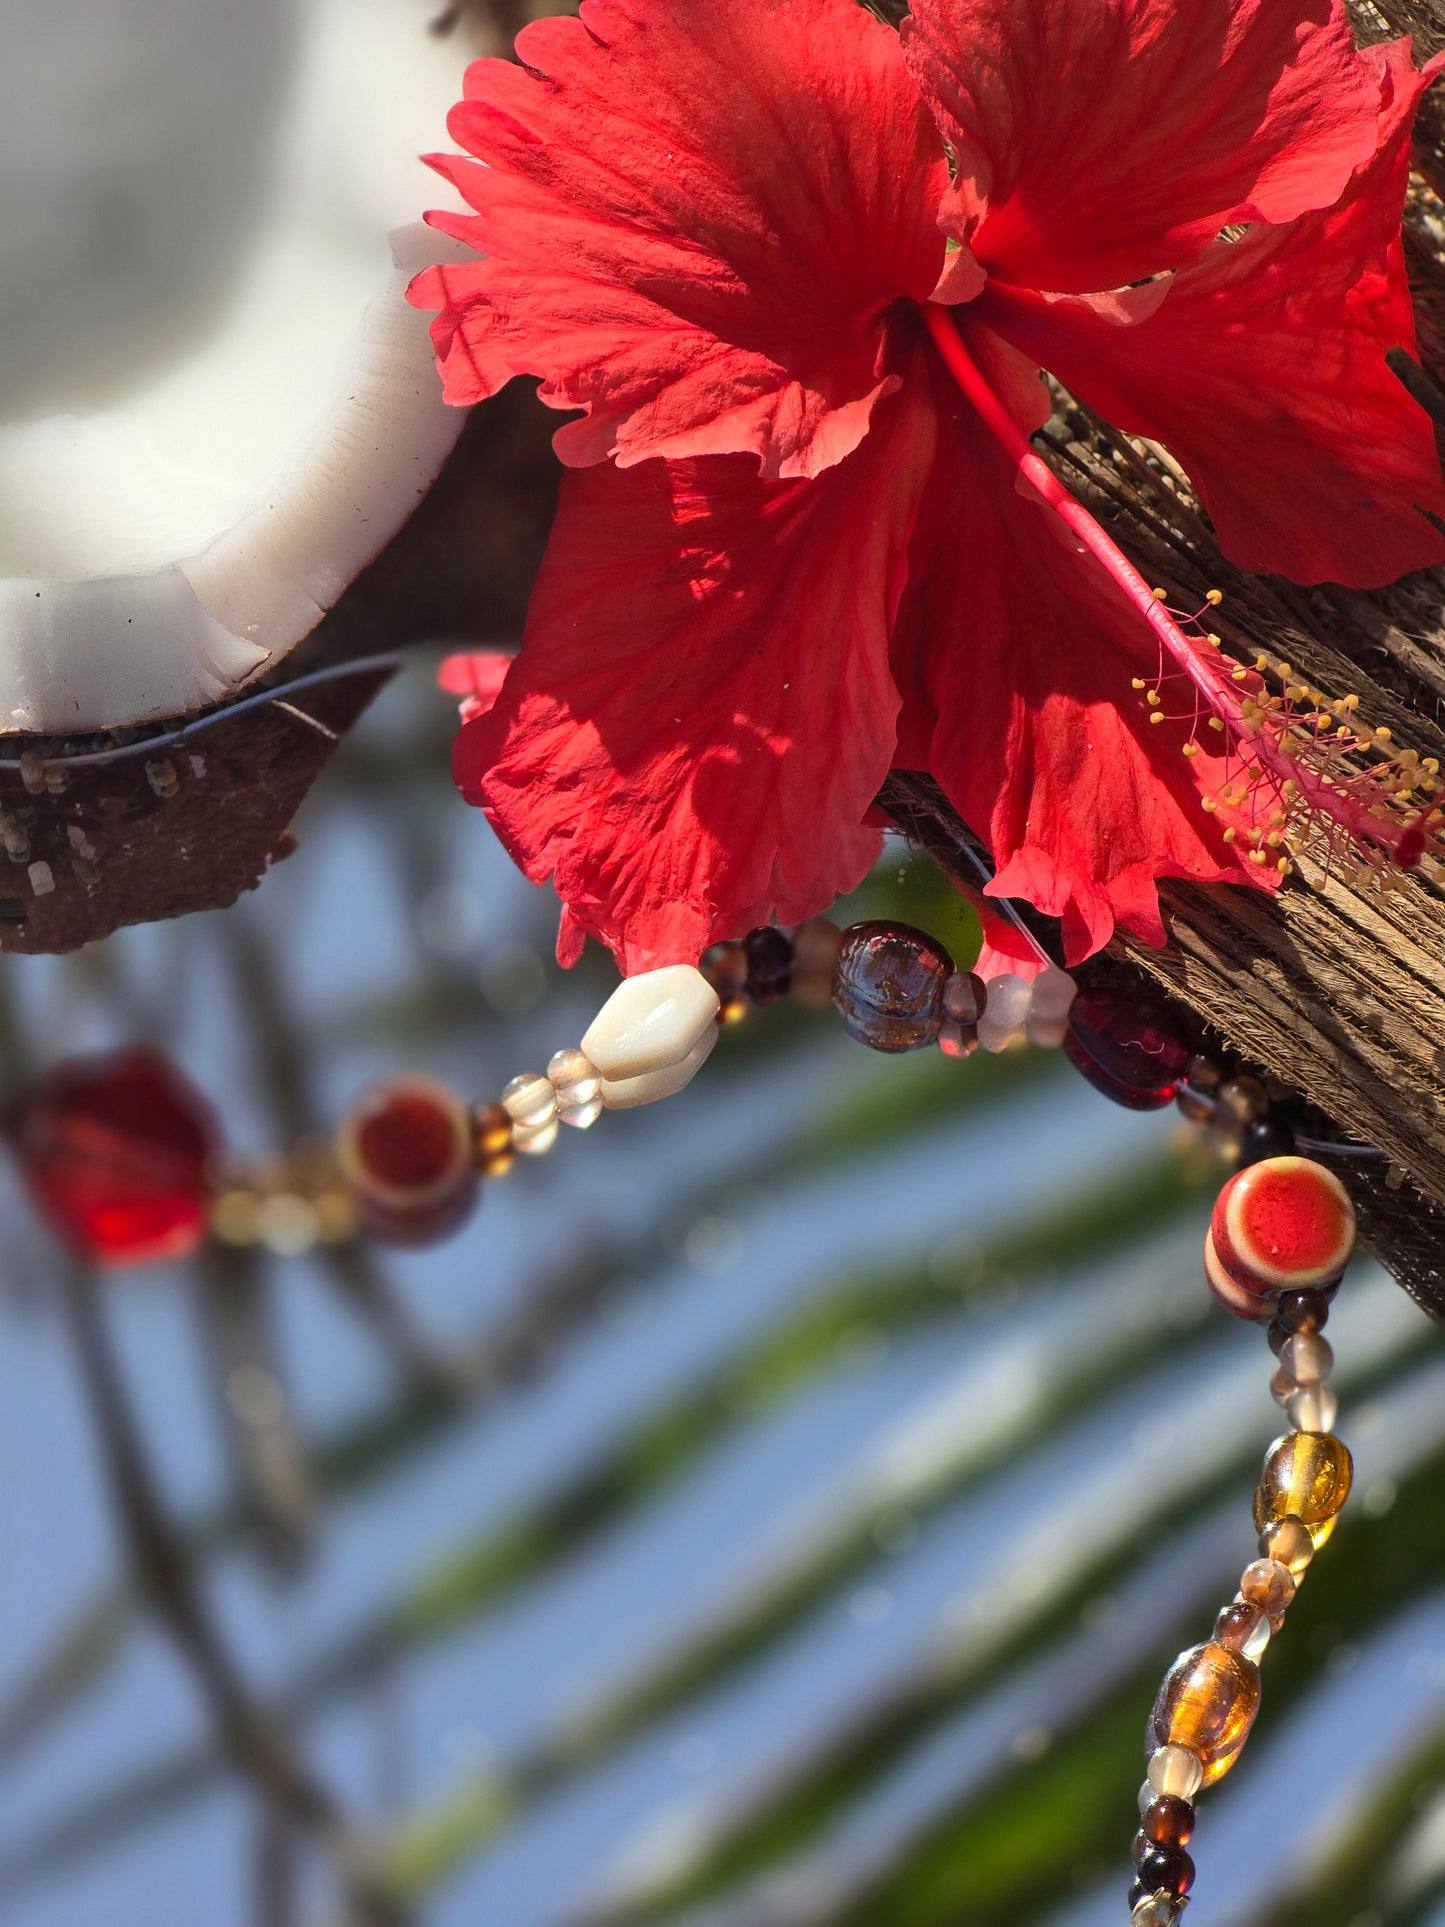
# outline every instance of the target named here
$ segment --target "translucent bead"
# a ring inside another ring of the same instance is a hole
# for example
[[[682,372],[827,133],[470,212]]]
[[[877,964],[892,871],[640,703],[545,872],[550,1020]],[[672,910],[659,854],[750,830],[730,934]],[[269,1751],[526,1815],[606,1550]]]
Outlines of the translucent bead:
[[[1147,1777],[1138,1789],[1137,1802],[1141,1818],[1159,1797]]]
[[[737,941],[725,941],[713,945],[704,953],[699,963],[699,972],[724,1001],[742,995],[748,978],[748,959],[742,943]]]
[[[208,1168],[221,1143],[218,1123],[207,1101],[170,1061],[143,1048],[72,1060],[52,1068],[22,1107],[15,1140],[21,1175],[36,1207],[71,1250],[97,1264],[120,1265],[186,1256],[203,1242],[208,1224]]]
[[[1308,1528],[1316,1547],[1323,1543],[1347,1498],[1353,1477],[1352,1458],[1341,1440],[1332,1434],[1292,1432],[1275,1441],[1268,1451],[1255,1498],[1255,1529],[1292,1516]]]
[[[557,1107],[556,1093],[548,1077],[536,1074],[521,1074],[512,1078],[502,1091],[501,1102],[516,1128],[540,1128],[555,1118]]]
[[[558,1136],[559,1119],[555,1112],[552,1116],[541,1119],[534,1123],[514,1122],[513,1141],[516,1152],[531,1156],[542,1155],[552,1148]]]
[[[602,1113],[604,1106],[600,1093],[586,1101],[575,1103],[558,1103],[558,1124],[578,1129],[590,1128]]]
[[[510,1170],[514,1161],[513,1126],[510,1116],[499,1103],[485,1103],[475,1107],[471,1113],[470,1122],[474,1162],[478,1172],[483,1178],[500,1177]]]
[[[1197,1753],[1182,1745],[1170,1743],[1155,1746],[1150,1755],[1146,1782],[1155,1798],[1170,1796],[1191,1802],[1203,1783],[1204,1775],[1203,1762]]]
[[[1268,1158],[1238,1173],[1222,1188],[1211,1218],[1211,1234],[1219,1263],[1237,1282],[1262,1294],[1317,1286],[1337,1276],[1348,1262],[1355,1239],[1354,1213],[1347,1192],[1332,1172],[1304,1157]]]
[[[946,950],[925,933],[904,924],[876,921],[856,924],[844,933],[835,975],[834,1002],[851,1036],[876,1050],[895,1054],[934,1043],[944,1019],[942,994],[954,966]]]
[[[746,984],[747,995],[759,1006],[774,1003],[789,992],[793,968],[793,945],[787,934],[776,926],[764,925],[751,930],[742,942],[749,966]]]
[[[943,1008],[946,1019],[960,1025],[976,1025],[987,1004],[987,985],[972,971],[952,973],[945,983],[942,994]]]
[[[1130,1920],[1130,1927],[1175,1927],[1181,1918],[1184,1902],[1171,1896],[1155,1894],[1143,1897],[1133,1904]]]
[[[1044,1016],[1031,1008],[1025,1029],[1027,1040],[1037,1048],[1054,1049],[1061,1047],[1068,1030],[1067,1015]]]
[[[1324,1337],[1316,1333],[1297,1333],[1284,1342],[1279,1355],[1280,1366],[1301,1385],[1317,1385],[1328,1378],[1335,1361],[1332,1347]]]
[[[946,1020],[940,1027],[937,1045],[944,1056],[954,1059],[965,1059],[975,1053],[979,1047],[976,1026],[970,1025],[966,1026]]]
[[[1044,969],[1033,981],[1031,1007],[1032,1014],[1048,1018],[1066,1018],[1077,995],[1077,987],[1072,977],[1065,971],[1051,965]]]
[[[1211,1784],[1228,1771],[1246,1739],[1259,1705],[1259,1672],[1252,1662],[1226,1647],[1211,1641],[1182,1653],[1163,1680],[1152,1712],[1146,1740],[1150,1748],[1184,1748],[1200,1762],[1203,1784]],[[1197,1787],[1161,1786],[1155,1776],[1151,1759],[1150,1777],[1157,1789],[1191,1799]]]
[[[1319,1333],[1328,1321],[1331,1300],[1335,1286],[1328,1289],[1313,1289],[1285,1291],[1280,1294],[1276,1306],[1276,1319],[1287,1334]]]
[[[1225,1113],[1231,1116],[1242,1126],[1264,1118],[1268,1110],[1269,1100],[1263,1085],[1255,1078],[1246,1075],[1230,1078],[1221,1085],[1218,1092],[1218,1103]]]
[[[629,977],[613,992],[582,1038],[580,1047],[609,1084],[634,1079],[673,1067],[692,1055],[708,1033],[715,1037],[719,1000],[717,991],[696,968],[679,964]]]
[[[1026,1025],[1031,1007],[1032,988],[1022,977],[1009,973],[996,976],[988,982],[985,1009],[977,1024],[979,1044],[983,1050],[997,1054]]]
[[[1295,1597],[1296,1585],[1294,1576],[1287,1565],[1272,1558],[1264,1558],[1251,1563],[1241,1576],[1240,1591],[1242,1598],[1272,1619],[1287,1609]]]
[[[1310,1564],[1315,1552],[1314,1541],[1308,1529],[1297,1519],[1287,1517],[1267,1525],[1259,1534],[1259,1549],[1262,1556],[1285,1564],[1297,1578]]]
[[[1299,1432],[1325,1434],[1331,1432],[1338,1416],[1338,1398],[1329,1386],[1321,1383],[1308,1383],[1298,1388],[1287,1401],[1286,1412],[1290,1425]]]
[[[421,1243],[447,1235],[460,1224],[476,1200],[476,1179],[470,1119],[464,1105],[444,1086],[421,1077],[396,1077],[370,1088],[347,1110],[337,1135],[337,1156],[342,1170],[355,1191],[367,1229],[375,1237],[398,1243]]]
[[[843,938],[842,930],[829,919],[818,917],[799,925],[792,933],[793,952],[792,995],[798,1001],[812,1008],[825,1008],[831,1005],[837,957]]]
[[[1185,1848],[1155,1846],[1143,1856],[1138,1866],[1138,1883],[1142,1890],[1140,1898],[1163,1892],[1178,1897],[1184,1896],[1192,1887],[1195,1875],[1194,1863]]]
[[[1298,1388],[1296,1382],[1287,1371],[1278,1368],[1270,1379],[1270,1393],[1278,1405],[1285,1406]]]
[[[1240,1597],[1222,1610],[1216,1620],[1212,1636],[1214,1641],[1244,1655],[1255,1661],[1267,1645],[1270,1634],[1268,1614],[1251,1601]]]
[[[1152,1799],[1141,1816],[1141,1830],[1145,1837],[1156,1844],[1166,1846],[1186,1846],[1193,1837],[1195,1825],[1195,1809],[1189,1801],[1175,1797],[1165,1796]]]
[[[598,1096],[601,1084],[601,1076],[595,1065],[579,1049],[563,1049],[554,1054],[547,1066],[547,1077],[554,1090],[559,1110],[568,1106],[585,1105]]]
[[[1214,1121],[1215,1107],[1212,1097],[1197,1090],[1188,1083],[1181,1083],[1175,1091],[1175,1102],[1181,1114],[1188,1122],[1198,1125],[1205,1125]]]
[[[1095,1087],[1124,1107],[1143,1110],[1161,1108],[1171,1101],[1190,1056],[1183,1031],[1168,1007],[1157,999],[1133,998],[1114,991],[1081,990],[1071,1007],[1064,1047],[1072,1062]]]

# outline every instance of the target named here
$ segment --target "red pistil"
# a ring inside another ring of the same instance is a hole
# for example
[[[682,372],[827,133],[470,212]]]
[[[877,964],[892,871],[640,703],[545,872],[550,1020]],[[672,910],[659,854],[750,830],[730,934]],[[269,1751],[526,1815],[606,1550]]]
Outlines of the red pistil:
[[[961,335],[956,310],[932,302],[923,305],[924,322],[944,364],[1014,466],[1101,565],[1152,630],[1169,657],[1188,678],[1237,745],[1245,747],[1271,791],[1293,819],[1305,813],[1344,833],[1366,852],[1381,848],[1405,868],[1417,863],[1430,840],[1419,822],[1404,824],[1381,808],[1377,790],[1367,798],[1353,792],[1349,770],[1313,768],[1274,706],[1259,700],[1266,686],[1256,670],[1243,673],[1204,639],[1190,635],[1090,512],[1067,489],[1018,428],[973,359]]]

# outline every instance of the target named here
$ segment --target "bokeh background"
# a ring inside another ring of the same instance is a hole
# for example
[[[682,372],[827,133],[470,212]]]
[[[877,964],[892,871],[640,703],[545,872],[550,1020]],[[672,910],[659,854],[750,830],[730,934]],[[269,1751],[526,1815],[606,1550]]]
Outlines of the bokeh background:
[[[1276,1420],[1263,1338],[1211,1306],[1197,1255],[1216,1171],[1167,1114],[1118,1112],[1053,1053],[876,1058],[826,1014],[778,1005],[729,1032],[693,1088],[659,1108],[608,1117],[493,1185],[464,1233],[422,1253],[345,1249],[76,1278],[4,1172],[0,1381],[0,1919],[26,1927],[243,1927],[390,1919],[430,1927],[916,1927],[1093,1926],[1122,1920],[1145,1712],[1169,1658],[1204,1633],[1251,1549],[1250,1489]],[[415,1067],[480,1097],[577,1037],[613,978],[599,955],[568,977],[550,961],[555,905],[521,881],[447,776],[452,711],[420,659],[383,695],[304,807],[296,853],[231,910],[126,931],[69,959],[6,958],[0,996],[8,1078],[80,1049],[144,1040],[169,1051],[214,1101],[235,1150],[257,1154],[329,1125],[368,1079]],[[1261,1722],[1238,1770],[1201,1804],[1194,1927],[1371,1927],[1445,1919],[1445,1347],[1402,1291],[1360,1262],[1331,1321],[1357,1495],[1267,1657]],[[138,1434],[161,1585],[194,1582],[211,1652],[188,1646],[140,1604],[135,1542],[115,1504],[118,1436]],[[279,1722],[329,1806],[318,1822],[268,1772],[228,1766],[205,1673],[219,1663],[259,1717]],[[970,955],[968,915],[923,862],[896,845],[844,915],[903,914]]]

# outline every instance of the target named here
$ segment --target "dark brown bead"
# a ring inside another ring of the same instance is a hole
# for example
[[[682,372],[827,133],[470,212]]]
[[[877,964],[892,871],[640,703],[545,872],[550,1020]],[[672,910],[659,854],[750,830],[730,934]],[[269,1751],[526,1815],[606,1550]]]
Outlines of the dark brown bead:
[[[742,943],[737,941],[727,941],[714,944],[704,953],[699,963],[699,971],[724,1003],[743,992],[749,974],[747,954]]]
[[[1301,1290],[1282,1293],[1275,1305],[1275,1319],[1287,1335],[1319,1333],[1324,1327],[1329,1317],[1329,1301],[1322,1292],[1315,1290]]]
[[[1138,1876],[1145,1893],[1151,1895],[1162,1891],[1176,1897],[1184,1897],[1193,1885],[1195,1869],[1191,1856],[1181,1847],[1154,1847],[1139,1863]]]
[[[793,961],[792,941],[783,930],[765,924],[749,932],[742,941],[747,963],[746,987],[748,996],[757,1004],[769,1004],[786,995],[790,986]]]
[[[876,921],[857,924],[845,932],[837,963],[833,1000],[850,1034],[873,1049],[894,1054],[935,1043],[944,1020],[943,989],[954,969],[949,953],[927,934],[902,923]]]
[[[1250,1123],[1241,1134],[1240,1165],[1247,1166],[1277,1157],[1291,1155],[1294,1151],[1294,1135],[1287,1125],[1271,1118],[1263,1118]]]
[[[1261,1607],[1248,1601],[1236,1601],[1223,1609],[1217,1616],[1212,1635],[1214,1641],[1236,1651],[1242,1651],[1257,1631],[1261,1618]]]
[[[1195,1826],[1195,1810],[1191,1802],[1166,1794],[1155,1800],[1146,1810],[1141,1821],[1141,1832],[1154,1844],[1165,1847],[1184,1847],[1192,1838]]]

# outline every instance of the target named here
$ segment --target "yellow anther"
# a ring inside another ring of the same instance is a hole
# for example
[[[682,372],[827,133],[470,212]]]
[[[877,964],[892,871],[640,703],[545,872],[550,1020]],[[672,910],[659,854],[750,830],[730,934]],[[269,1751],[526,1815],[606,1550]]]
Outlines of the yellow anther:
[[[1138,677],[1132,679],[1131,685],[1133,689],[1141,691],[1146,688],[1146,681]]]
[[[1231,826],[1224,831],[1223,839],[1226,843],[1233,842],[1236,837],[1236,832],[1235,827]]]
[[[1182,747],[1182,753],[1187,757],[1195,757],[1198,753],[1198,745],[1192,742],[1187,742]]]
[[[1288,857],[1281,856],[1278,860],[1276,866],[1277,871],[1282,875],[1289,874],[1293,866]]]
[[[1244,666],[1238,666],[1231,673],[1231,679],[1236,682],[1243,682],[1247,677],[1249,672]]]
[[[1204,797],[1202,800],[1202,806],[1206,813],[1215,813],[1218,807],[1218,803],[1216,799],[1212,797]]]
[[[1374,733],[1375,741],[1383,743],[1388,743],[1393,740],[1392,733],[1388,727],[1380,726]]]
[[[1216,716],[1209,717],[1209,727],[1217,731],[1223,731],[1225,727],[1223,720]]]
[[[1160,587],[1155,587],[1152,591],[1153,598],[1162,603],[1167,601],[1167,591]]]
[[[1438,774],[1441,766],[1437,758],[1427,757],[1422,761],[1422,767],[1432,776]]]
[[[1207,644],[1212,647],[1219,648],[1222,646],[1222,640],[1220,636],[1213,633],[1208,633],[1205,638]]]
[[[1251,862],[1262,866],[1266,861],[1266,857],[1264,851],[1259,849],[1249,851],[1249,859]]]
[[[1258,654],[1255,660],[1255,668],[1258,673],[1265,673],[1269,667],[1269,660],[1267,656],[1263,654]]]
[[[1151,705],[1157,705],[1161,699],[1158,690],[1150,690],[1147,695],[1147,699]]]
[[[1217,589],[1211,589],[1206,593],[1205,602],[1211,606],[1217,606],[1223,602],[1223,593]]]
[[[1157,725],[1163,722],[1164,718],[1163,712],[1155,709],[1150,715],[1149,719],[1151,724]]]

